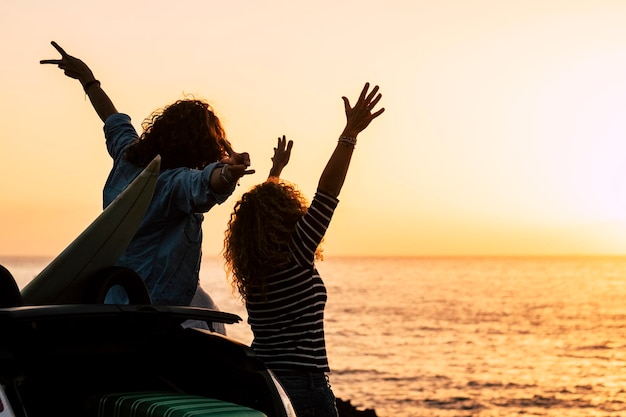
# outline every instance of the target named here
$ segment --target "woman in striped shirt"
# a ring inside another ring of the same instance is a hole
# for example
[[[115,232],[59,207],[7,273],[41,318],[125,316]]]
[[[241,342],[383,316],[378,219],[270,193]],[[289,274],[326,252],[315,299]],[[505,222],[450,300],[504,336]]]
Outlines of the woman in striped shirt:
[[[343,96],[346,118],[346,125],[320,178],[317,191],[310,205],[295,186],[279,179],[281,171],[288,163],[293,143],[281,137],[274,151],[273,164],[268,180],[244,194],[235,206],[227,228],[224,252],[227,267],[245,303],[254,337],[252,347],[255,352],[275,374],[287,392],[299,417],[337,417],[335,399],[326,376],[330,370],[327,358],[324,335],[324,308],[327,296],[325,287],[313,262],[321,256],[320,245],[338,202],[337,198],[344,182],[358,134],[383,112],[384,108],[373,111],[381,97],[376,86],[370,91],[367,82],[353,108]]]

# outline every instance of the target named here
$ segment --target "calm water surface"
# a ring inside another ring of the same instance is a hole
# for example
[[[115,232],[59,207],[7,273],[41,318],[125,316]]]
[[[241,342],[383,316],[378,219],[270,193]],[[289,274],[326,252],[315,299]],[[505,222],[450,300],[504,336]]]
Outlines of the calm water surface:
[[[336,395],[362,408],[374,408],[379,417],[448,416],[626,416],[626,258],[336,258],[328,257],[318,266],[328,288],[329,298],[326,311],[327,344],[332,372],[331,381]],[[224,310],[239,314],[245,322],[227,327],[228,335],[246,343],[252,339],[242,304],[232,295],[219,260],[208,257],[203,264],[202,283]],[[50,260],[0,258],[0,262],[13,272],[22,287]]]

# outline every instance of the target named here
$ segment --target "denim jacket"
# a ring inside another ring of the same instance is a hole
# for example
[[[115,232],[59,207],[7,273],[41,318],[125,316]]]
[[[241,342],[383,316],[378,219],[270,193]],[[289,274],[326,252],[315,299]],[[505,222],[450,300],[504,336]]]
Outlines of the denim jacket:
[[[198,285],[199,275],[202,252],[202,231],[203,213],[208,211],[216,204],[221,204],[232,194],[234,187],[225,194],[217,194],[210,189],[210,178],[212,170],[223,165],[216,162],[208,165],[202,170],[183,168],[166,169],[159,174],[153,199],[143,220],[135,236],[119,260],[118,265],[131,268],[143,278],[149,290],[153,304],[189,305]],[[125,149],[138,138],[129,116],[121,113],[110,115],[104,126],[107,149],[113,160],[113,167],[106,182],[103,193],[104,207],[110,204],[143,169],[124,160]],[[107,300],[115,303],[123,300]]]

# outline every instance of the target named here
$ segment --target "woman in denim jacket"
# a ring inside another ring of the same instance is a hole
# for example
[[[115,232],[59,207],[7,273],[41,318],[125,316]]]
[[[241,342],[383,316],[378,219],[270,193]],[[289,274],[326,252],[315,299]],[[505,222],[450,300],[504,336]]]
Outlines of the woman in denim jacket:
[[[157,154],[161,156],[161,168],[152,202],[135,236],[117,264],[131,268],[140,275],[146,284],[153,304],[174,305],[188,305],[217,308],[209,296],[199,285],[201,254],[203,213],[208,212],[214,205],[223,203],[232,193],[240,177],[255,171],[247,169],[250,164],[248,153],[234,153],[217,116],[208,104],[200,100],[184,99],[156,111],[142,123],[143,132],[138,136],[128,115],[119,113],[88,66],[81,60],[68,54],[56,43],[51,43],[61,55],[61,59],[46,59],[40,63],[57,65],[69,77],[79,81],[104,125],[107,150],[113,159],[113,167],[104,186],[104,207],[111,203]],[[110,291],[107,302],[124,303],[123,294]]]

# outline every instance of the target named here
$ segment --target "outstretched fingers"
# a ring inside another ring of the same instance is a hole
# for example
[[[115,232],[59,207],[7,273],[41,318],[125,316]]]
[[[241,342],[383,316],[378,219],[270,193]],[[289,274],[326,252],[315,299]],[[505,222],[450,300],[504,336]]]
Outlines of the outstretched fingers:
[[[382,97],[382,94],[378,93],[379,89],[379,85],[375,85],[373,89],[367,96],[365,103],[367,109],[371,114],[371,120],[377,117],[384,112],[385,108],[382,108],[373,113],[371,113],[378,103]],[[365,84],[368,86],[368,83]]]
[[[369,82],[366,82],[360,94],[358,101],[362,101],[365,99],[367,92],[369,88]],[[377,88],[376,86],[375,91]]]
[[[48,59],[40,60],[40,64],[50,64],[61,65],[66,59],[70,57],[63,48],[54,41],[50,42],[54,48],[60,53],[61,57],[61,59]]]
[[[344,102],[347,120],[346,129],[343,131],[352,134],[357,134],[365,129],[371,121],[380,115],[384,112],[384,108],[374,111],[383,96],[379,92],[379,86],[374,86],[372,90],[369,92],[370,84],[366,82],[357,101],[353,107],[350,107],[349,101],[346,97],[342,97]]]
[[[383,94],[379,93],[372,99],[371,97],[369,98],[368,99],[370,107],[372,107],[376,105],[382,96],[382,95]]]
[[[365,83],[357,102],[353,108],[350,108],[348,98],[342,97],[347,111],[355,109],[358,107],[363,108],[369,112],[373,109],[380,100],[382,96],[379,92],[379,86],[377,85],[368,93],[370,83]]]
[[[344,96],[342,96],[342,99],[344,103],[344,108],[347,115],[348,113],[351,109],[350,103],[348,98]]]
[[[281,151],[285,151],[289,152],[291,149],[293,145],[293,141],[291,140],[287,141],[286,137],[284,134],[283,136],[278,138],[278,143],[277,148],[274,148],[275,152],[278,148]]]
[[[379,89],[379,87],[380,86],[376,85],[371,92],[367,95],[366,102],[371,102],[373,98],[374,97],[375,97]],[[367,83],[366,86],[368,85]],[[380,94],[379,95],[380,97]]]
[[[279,136],[278,140],[277,147],[274,148],[274,155],[271,159],[274,164],[278,164],[282,166],[282,167],[286,166],[289,161],[290,157],[291,150],[293,146],[293,141],[291,140],[287,141],[287,140],[284,134],[281,139]]]
[[[367,109],[371,112],[376,106],[382,97],[383,96],[379,93],[369,104]],[[376,118],[377,117],[384,112],[385,108],[382,108],[371,114],[372,119]]]
[[[385,111],[385,108],[382,108],[380,109],[371,115],[371,119],[373,119],[377,117]]]
[[[53,64],[57,65],[61,64],[62,60],[50,59],[43,59],[45,60],[40,60],[40,64]]]
[[[67,57],[71,56],[70,55],[66,53],[64,49],[54,41],[51,41],[52,46],[58,51],[63,58]]]

